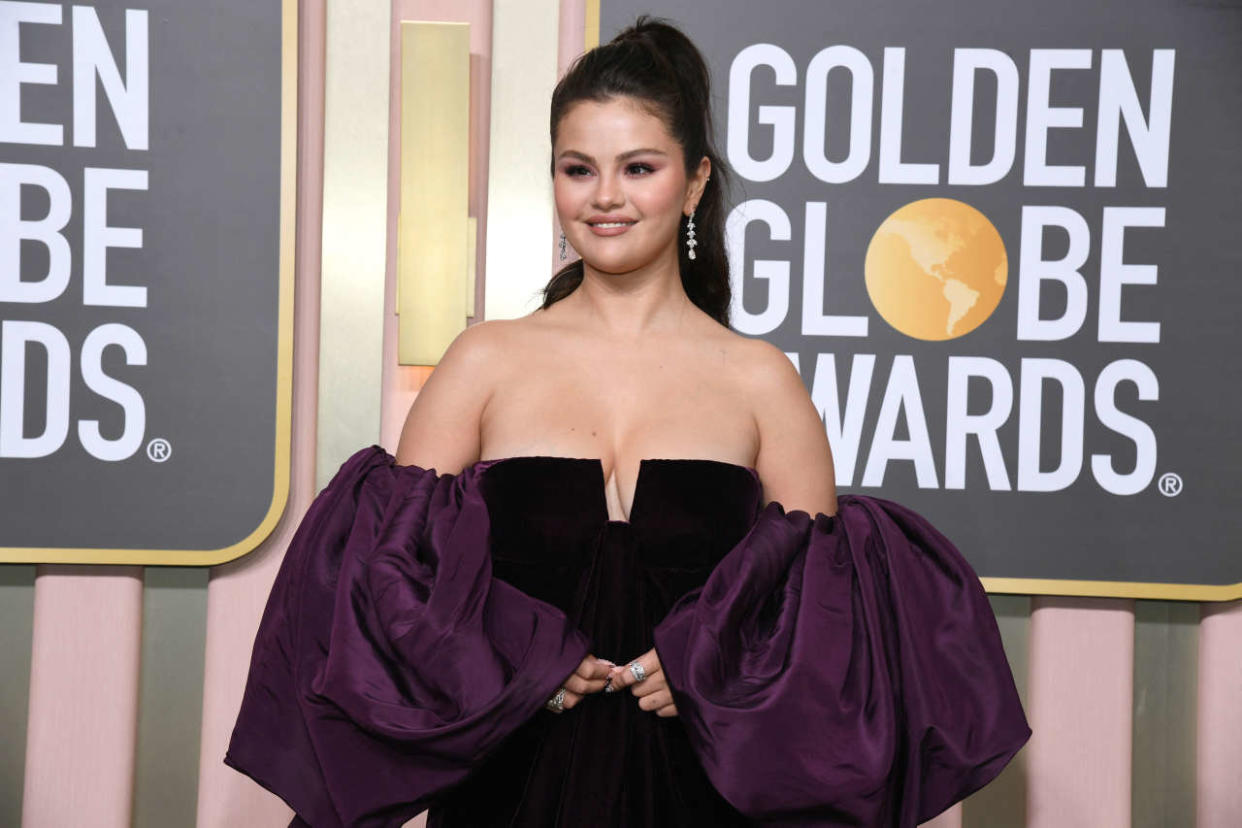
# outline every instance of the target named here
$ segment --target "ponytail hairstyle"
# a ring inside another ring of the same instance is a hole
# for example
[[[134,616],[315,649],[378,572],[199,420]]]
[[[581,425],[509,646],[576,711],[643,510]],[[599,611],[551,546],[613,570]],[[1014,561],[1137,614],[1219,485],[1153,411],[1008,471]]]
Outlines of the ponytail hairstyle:
[[[605,102],[616,97],[633,98],[663,120],[668,131],[683,149],[687,178],[694,174],[703,156],[710,158],[711,173],[695,210],[696,258],[690,261],[684,241],[687,217],[683,215],[679,226],[678,261],[682,285],[691,302],[728,328],[731,291],[724,236],[725,212],[724,187],[730,175],[713,145],[709,72],[700,51],[684,33],[667,21],[643,15],[609,42],[581,55],[557,84],[552,95],[550,119],[551,144],[555,146],[560,121],[572,105],[581,101]],[[543,289],[543,310],[571,293],[583,280],[583,264],[580,258],[560,269]],[[550,169],[555,177],[555,158]]]

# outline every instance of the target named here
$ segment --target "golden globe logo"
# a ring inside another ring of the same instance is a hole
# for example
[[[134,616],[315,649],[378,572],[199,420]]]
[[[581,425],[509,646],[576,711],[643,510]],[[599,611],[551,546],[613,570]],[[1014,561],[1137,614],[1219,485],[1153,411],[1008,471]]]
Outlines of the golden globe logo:
[[[944,340],[958,338],[978,327],[994,312],[1004,292],[1008,273],[1008,261],[1001,235],[982,213],[961,201],[945,198],[930,198],[914,202],[895,211],[879,226],[868,247],[864,265],[867,291],[877,312],[893,327],[908,336],[925,340]]]
[[[830,291],[828,285],[862,277],[872,307],[884,321],[909,338],[929,342],[959,340],[992,319],[1006,290],[1011,264],[1004,241],[989,218],[961,200],[931,197],[905,204],[877,225],[864,254],[859,239],[834,239],[827,201],[781,204],[778,196],[746,199],[726,219],[726,242],[733,279],[732,325],[743,334],[762,335],[786,328],[794,292],[792,263],[802,260],[799,334],[813,342],[844,338],[842,365],[833,351],[816,353],[814,366],[800,364],[802,347],[786,352],[809,383],[834,451],[838,485],[853,486],[860,462],[862,487],[881,487],[891,463],[910,462],[920,488],[965,489],[968,454],[980,457],[989,490],[1060,491],[1088,473],[1099,487],[1117,496],[1142,492],[1154,480],[1158,440],[1141,415],[1159,396],[1159,379],[1142,359],[1125,357],[1102,361],[1083,342],[1159,344],[1161,322],[1124,313],[1126,295],[1157,283],[1157,265],[1125,254],[1127,240],[1165,227],[1164,206],[1118,204],[1088,210],[1072,203],[1075,190],[1116,187],[1120,159],[1132,159],[1144,188],[1162,190],[1168,185],[1174,49],[1150,49],[1150,80],[1142,97],[1124,50],[1030,49],[1023,67],[1009,53],[987,48],[952,49],[947,123],[905,123],[906,49],[886,46],[878,72],[865,52],[848,45],[825,46],[801,69],[778,44],[760,43],[739,50],[729,69],[726,154],[735,173],[751,182],[813,179],[814,186],[849,184],[874,173],[875,178],[842,192],[842,200],[876,185],[999,186],[1019,213],[1012,320],[1013,343],[1075,340],[1071,359],[1038,356],[1016,345],[994,355],[894,353],[883,378],[877,375],[877,355],[856,344],[870,336],[871,315],[847,304],[856,292]],[[1053,76],[1093,72],[1095,123],[1086,123],[1084,107],[1052,103]],[[1081,157],[1050,159],[1048,136],[1068,130],[1094,131]],[[940,159],[910,159],[902,142],[915,131],[945,152]],[[925,401],[919,374],[942,373],[945,398]],[[844,88],[829,85],[830,75],[847,84],[848,101],[833,110],[849,114],[830,123],[828,100]],[[1087,423],[1113,433],[1106,454],[1086,444]],[[767,99],[775,87],[800,87],[802,107]],[[927,405],[943,409],[944,434],[930,434]],[[743,286],[758,281],[761,307],[745,307]],[[747,235],[777,255],[747,259]],[[1063,311],[1040,315],[1044,299],[1063,300]],[[1053,197],[1026,198],[1030,188],[1057,188]],[[990,147],[981,153],[972,144],[976,136],[991,134]],[[873,422],[868,415],[878,386],[883,396]],[[828,273],[828,249],[836,261],[842,272]],[[933,441],[944,451],[938,466]],[[795,242],[794,216],[802,222]],[[904,419],[908,436],[897,436]]]

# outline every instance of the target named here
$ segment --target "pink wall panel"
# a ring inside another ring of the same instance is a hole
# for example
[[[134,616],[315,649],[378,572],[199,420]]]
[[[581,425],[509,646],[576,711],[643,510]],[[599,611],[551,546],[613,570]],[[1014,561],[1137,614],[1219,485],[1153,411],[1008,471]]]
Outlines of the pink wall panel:
[[[1134,612],[1131,600],[1044,597],[1034,599],[1030,624],[1028,705],[1027,712],[1033,735],[1025,749],[1029,774],[1027,823],[1030,828],[1123,828],[1130,824]]]
[[[1197,828],[1235,828],[1242,825],[1242,600],[1226,604],[1204,605],[1200,627],[1198,731],[1197,736]]]
[[[141,567],[97,567],[86,565],[44,565],[37,568],[22,825],[31,828],[67,825],[123,828],[131,823],[139,687],[143,584]]]

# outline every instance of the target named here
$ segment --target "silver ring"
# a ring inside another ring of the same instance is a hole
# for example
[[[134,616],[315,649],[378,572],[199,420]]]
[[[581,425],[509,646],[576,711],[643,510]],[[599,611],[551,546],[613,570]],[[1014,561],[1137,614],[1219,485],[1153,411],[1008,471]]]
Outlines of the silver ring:
[[[636,682],[642,682],[646,677],[645,668],[637,661],[632,661],[627,665],[635,679]]]
[[[561,713],[564,709],[564,700],[567,688],[562,686],[554,696],[545,703],[546,708],[554,712]]]

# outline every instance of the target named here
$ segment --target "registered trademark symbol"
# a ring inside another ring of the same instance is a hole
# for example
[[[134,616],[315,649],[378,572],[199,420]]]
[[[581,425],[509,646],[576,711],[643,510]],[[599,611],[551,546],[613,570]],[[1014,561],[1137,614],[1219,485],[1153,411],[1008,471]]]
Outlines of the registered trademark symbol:
[[[1164,474],[1159,478],[1158,485],[1159,491],[1166,496],[1171,497],[1179,495],[1183,486],[1183,480],[1177,473],[1169,472]]]
[[[161,463],[167,461],[171,455],[171,445],[165,438],[154,438],[147,444],[146,451],[150,460]]]

